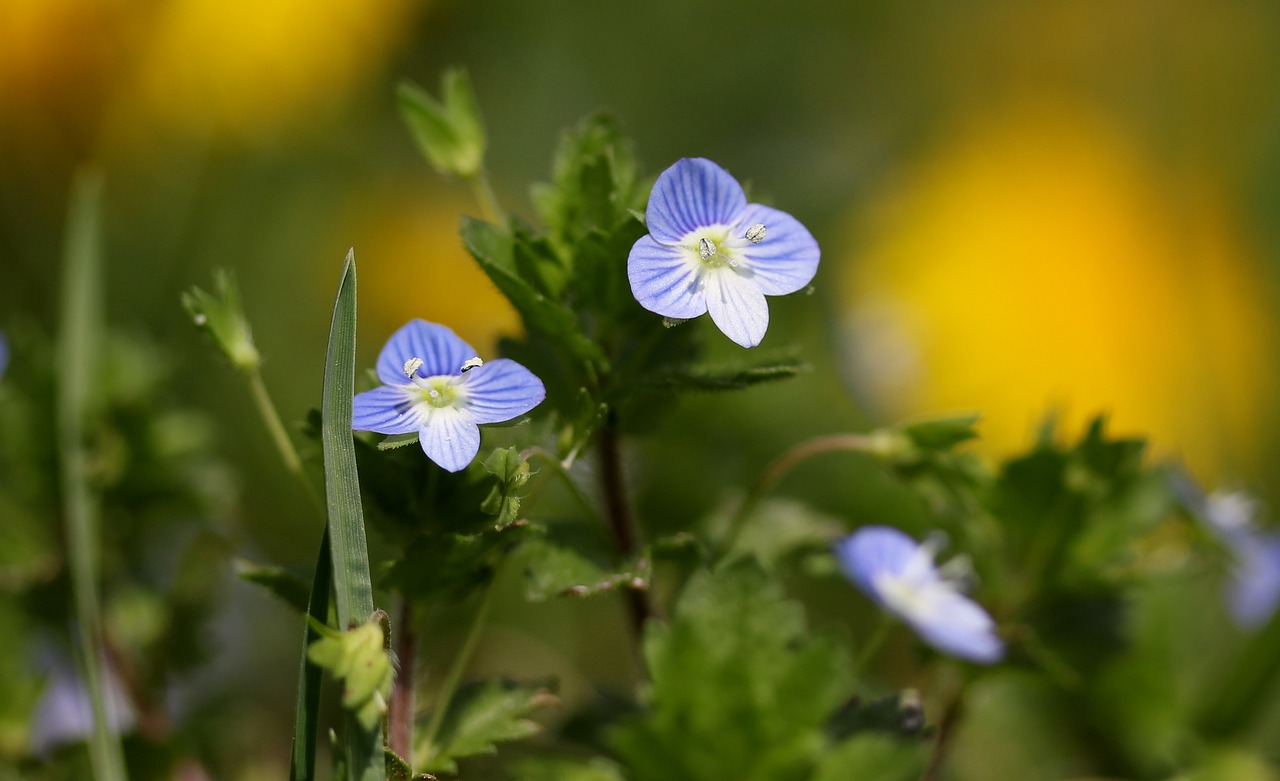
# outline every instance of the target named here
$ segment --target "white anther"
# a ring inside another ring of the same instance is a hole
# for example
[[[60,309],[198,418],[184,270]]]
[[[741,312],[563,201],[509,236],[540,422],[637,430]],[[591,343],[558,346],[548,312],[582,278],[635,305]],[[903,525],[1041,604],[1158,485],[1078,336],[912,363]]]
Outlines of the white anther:
[[[470,370],[483,365],[483,361],[478,356],[467,360],[462,365],[460,369],[460,373],[465,373]]]
[[[405,362],[403,368],[403,372],[408,378],[412,378],[416,373],[424,364],[423,358],[413,357]]]
[[[763,223],[758,223],[748,228],[745,234],[745,238],[752,244],[758,244],[766,238],[767,232],[767,228]]]
[[[708,260],[715,255],[718,254],[716,244],[708,238],[703,237],[699,239],[698,246],[699,257],[703,260]]]

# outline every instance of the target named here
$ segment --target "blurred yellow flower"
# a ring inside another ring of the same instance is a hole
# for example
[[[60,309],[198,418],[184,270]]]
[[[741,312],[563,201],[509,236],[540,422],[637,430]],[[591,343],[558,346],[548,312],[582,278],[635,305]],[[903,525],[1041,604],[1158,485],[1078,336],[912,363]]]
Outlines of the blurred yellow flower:
[[[1103,123],[1060,109],[1025,108],[975,126],[904,180],[858,228],[858,253],[845,264],[843,332],[856,387],[875,410],[890,418],[953,410],[980,411],[988,449],[1000,453],[1025,445],[1046,413],[1054,412],[1073,436],[1094,413],[1105,412],[1117,434],[1149,434],[1161,456],[1180,456],[1205,479],[1248,475],[1254,469],[1277,387],[1273,365],[1276,343],[1269,290],[1222,194],[1203,183],[1166,179]]]
[[[382,66],[397,43],[411,31],[411,19],[426,5],[420,0],[167,0],[145,3],[124,0],[6,0],[0,4],[0,117],[40,127],[53,119],[78,138],[103,133],[102,118],[114,143],[135,140],[140,130],[162,130],[203,137],[210,134],[253,135],[276,128],[283,121],[334,109]]]
[[[354,226],[353,231],[329,242],[335,246],[353,243],[359,267],[361,332],[378,343],[413,318],[421,318],[448,326],[487,360],[497,356],[496,343],[499,336],[520,334],[519,317],[464,248],[459,232],[460,217],[469,210],[464,203],[441,196],[424,198],[420,188],[406,188],[375,193],[364,193],[340,224]]]

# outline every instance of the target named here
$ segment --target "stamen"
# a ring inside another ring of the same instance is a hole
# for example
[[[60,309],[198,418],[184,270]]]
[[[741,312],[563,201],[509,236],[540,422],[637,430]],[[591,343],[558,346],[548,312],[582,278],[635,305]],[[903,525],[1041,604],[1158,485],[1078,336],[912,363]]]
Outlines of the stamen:
[[[767,228],[763,223],[758,223],[748,228],[745,234],[745,238],[752,244],[758,244],[766,238],[767,232]]]
[[[698,246],[699,257],[703,260],[708,260],[715,255],[719,254],[715,243],[707,238],[704,237],[699,239]]]
[[[404,362],[403,371],[407,378],[413,378],[416,373],[424,364],[423,358],[414,357]]]
[[[460,373],[465,373],[470,370],[483,365],[483,361],[478,356],[467,360],[462,365],[460,369]]]
[[[739,268],[739,263],[733,258],[721,252],[716,252],[716,255],[725,261],[730,267],[735,268]]]

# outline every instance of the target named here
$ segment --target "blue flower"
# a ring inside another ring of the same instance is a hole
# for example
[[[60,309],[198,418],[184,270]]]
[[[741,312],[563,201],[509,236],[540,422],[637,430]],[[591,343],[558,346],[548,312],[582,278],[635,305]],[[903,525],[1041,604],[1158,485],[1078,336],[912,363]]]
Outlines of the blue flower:
[[[1280,603],[1280,534],[1259,530],[1254,521],[1257,511],[1256,501],[1244,492],[1215,492],[1203,500],[1201,516],[1207,525],[1220,539],[1234,560],[1227,589],[1227,605],[1235,621],[1243,628],[1252,629],[1261,626],[1273,615]]]
[[[416,319],[399,329],[384,346],[376,364],[377,375],[385,385],[354,396],[353,429],[391,435],[418,432],[421,447],[431,460],[449,472],[461,471],[473,460],[480,446],[479,424],[504,422],[530,411],[546,397],[543,383],[523,366],[506,358],[482,363],[473,349],[446,327]]]
[[[0,333],[0,377],[3,377],[6,369],[9,357],[9,349],[7,339],[2,331]]]
[[[845,573],[855,585],[881,606],[907,623],[924,641],[943,652],[970,661],[987,664],[998,661],[1004,656],[1004,645],[994,632],[994,621],[980,606],[959,592],[957,585],[941,576],[933,562],[936,547],[927,542],[922,545],[897,529],[870,525],[835,543],[835,553]]]
[[[784,295],[808,286],[816,271],[821,253],[816,241],[802,224],[788,214],[759,204],[748,204],[743,189],[733,177],[715,163],[701,158],[684,158],[659,175],[649,199],[645,218],[650,232],[635,243],[628,258],[628,275],[634,296],[644,308],[671,319],[690,319],[709,312],[714,323],[733,341],[747,348],[758,345],[766,332],[769,318],[765,295]]]

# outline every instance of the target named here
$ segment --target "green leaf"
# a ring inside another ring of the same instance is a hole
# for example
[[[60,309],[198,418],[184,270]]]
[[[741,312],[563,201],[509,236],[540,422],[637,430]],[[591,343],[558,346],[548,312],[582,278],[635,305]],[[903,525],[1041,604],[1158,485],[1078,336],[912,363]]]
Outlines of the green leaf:
[[[346,628],[366,623],[374,613],[371,581],[352,429],[356,327],[356,272],[353,252],[348,252],[335,303],[328,345],[322,404],[322,445],[336,609],[339,627]],[[352,781],[383,781],[385,769],[379,720],[368,726],[367,712],[364,725],[357,716],[348,716],[345,738],[348,778]]]
[[[578,359],[592,363],[601,371],[607,370],[608,362],[598,346],[583,334],[572,311],[538,291],[517,273],[514,258],[514,241],[511,235],[488,223],[463,217],[462,236],[468,250],[493,282],[520,314],[527,329],[541,334],[561,346]]]
[[[93,381],[98,374],[103,327],[103,260],[101,246],[102,179],[100,175],[81,172],[75,180],[67,219],[58,346],[60,364],[75,369],[58,373],[56,420],[64,523],[75,620],[78,660],[90,698],[93,728],[89,739],[90,761],[95,781],[123,781],[128,778],[119,737],[109,732],[105,699],[104,645],[98,585],[100,568],[101,502],[91,482],[90,457],[86,444],[85,416],[93,397]]]
[[[675,367],[655,373],[644,381],[647,386],[671,390],[721,391],[743,389],[757,384],[790,378],[809,368],[805,363],[794,358],[766,354],[753,354],[750,358],[731,364],[716,366],[699,365]]]
[[[496,524],[500,528],[515,523],[518,518],[521,501],[519,491],[530,478],[530,466],[515,447],[496,449],[484,460],[484,467],[498,481],[481,506],[482,511],[497,517]]]
[[[396,90],[401,114],[418,146],[434,169],[442,175],[454,175],[465,179],[477,176],[482,169],[486,143],[485,129],[476,98],[466,71],[457,67],[445,70],[441,80],[442,103],[437,101],[427,92],[411,82],[402,82]]]
[[[486,531],[474,534],[462,534],[447,532],[428,532],[420,534],[388,569],[384,585],[399,592],[411,600],[429,602],[439,599],[457,602],[490,581],[498,559],[523,539],[529,529],[524,523],[514,523],[499,527],[491,527]]]
[[[387,709],[387,702],[394,678],[394,671],[386,649],[386,636],[380,620],[376,619],[344,632],[321,637],[308,647],[307,655],[311,662],[329,671],[333,677],[343,682],[342,703],[348,712],[354,713],[361,726],[367,731],[371,731],[380,724]]]
[[[215,293],[211,294],[196,286],[182,294],[182,303],[196,326],[209,334],[220,351],[229,358],[235,368],[244,372],[253,372],[261,365],[261,357],[254,344],[248,320],[244,313],[238,288],[233,273],[220,268],[215,274]]]
[[[913,781],[919,779],[927,766],[929,747],[917,741],[902,740],[891,735],[873,733],[860,735],[832,749],[822,760],[812,781],[847,781],[852,778],[861,781]]]
[[[436,777],[426,773],[414,774],[407,761],[388,748],[385,752],[387,777],[388,781],[437,781]]]
[[[572,263],[571,248],[592,229],[609,233],[621,222],[632,219],[632,210],[642,208],[645,194],[638,177],[638,169],[630,143],[611,116],[602,113],[589,117],[562,138],[553,164],[552,183],[534,186],[532,199],[541,219],[547,227],[553,243],[567,263]]]
[[[898,429],[918,448],[929,450],[947,450],[962,442],[977,438],[976,426],[981,416],[977,414],[960,415],[929,419],[900,425]]]
[[[779,586],[750,561],[715,572],[699,571],[690,580],[678,599],[669,624],[648,623],[643,646],[651,681],[644,693],[646,711],[629,719],[613,731],[610,742],[632,780],[746,778],[762,780],[804,778],[811,773],[826,744],[826,725],[829,715],[844,699],[850,676],[847,656],[839,643],[807,634],[802,606],[783,599]]]
[[[436,740],[432,745],[421,746],[415,751],[416,765],[431,771],[457,772],[456,759],[497,752],[497,744],[524,739],[540,731],[540,726],[527,717],[536,710],[558,702],[548,683],[519,683],[502,678],[474,683],[462,688],[450,703]]]
[[[543,601],[558,596],[586,597],[623,588],[647,589],[651,575],[651,565],[647,556],[642,556],[617,569],[606,564],[611,555],[598,551],[593,557],[579,548],[544,538],[531,540],[521,547],[521,554],[525,563],[525,595],[531,601]]]
[[[603,758],[594,758],[587,760],[577,760],[561,758],[532,758],[512,762],[507,769],[515,781],[625,781],[625,777],[617,766]]]
[[[232,563],[236,576],[245,581],[254,583],[266,589],[298,611],[305,614],[311,597],[311,587],[300,577],[278,566],[265,565],[242,558],[235,558]]]
[[[751,557],[767,571],[775,571],[784,560],[806,552],[829,551],[832,541],[845,534],[845,526],[842,521],[820,513],[800,502],[784,499],[770,499],[762,502],[745,518],[732,548],[726,553],[725,562]]]
[[[312,644],[320,638],[320,633],[314,626],[324,624],[328,617],[332,584],[332,567],[328,529],[326,528],[318,551],[310,592],[306,606],[306,615],[300,664],[298,690],[295,707],[295,720],[290,775],[290,781],[314,781],[316,740],[322,669],[310,661],[308,652]]]
[[[376,445],[377,449],[383,451],[395,449],[410,445],[418,445],[421,436],[416,432],[411,433],[392,435],[387,436]]]

